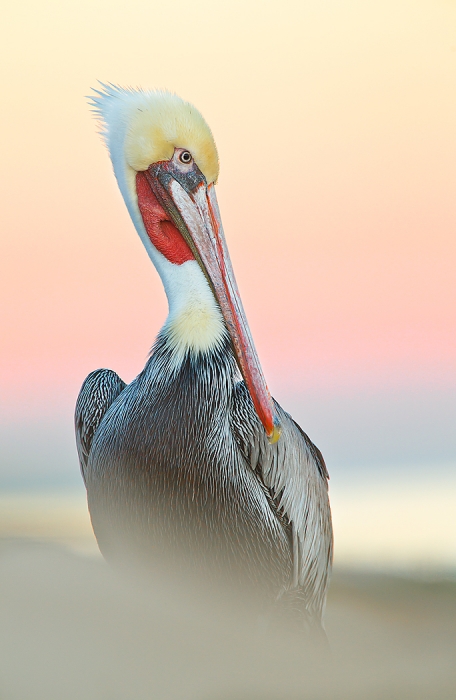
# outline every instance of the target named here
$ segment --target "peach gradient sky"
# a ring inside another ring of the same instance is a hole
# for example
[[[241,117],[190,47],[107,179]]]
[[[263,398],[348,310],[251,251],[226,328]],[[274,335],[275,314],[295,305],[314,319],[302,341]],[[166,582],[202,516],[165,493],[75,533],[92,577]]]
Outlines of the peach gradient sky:
[[[228,240],[246,310],[271,389],[311,387],[328,391],[345,386],[454,385],[456,377],[455,291],[456,245],[456,3],[450,0],[291,0],[256,1],[176,0],[165,2],[131,0],[17,1],[4,10],[1,29],[1,241],[0,378],[3,406],[23,412],[41,397],[63,396],[73,400],[86,373],[102,365],[114,368],[129,382],[140,369],[167,310],[161,284],[130,222],[84,98],[97,79],[147,87],[168,87],[196,104],[212,127],[222,160],[218,194]]]

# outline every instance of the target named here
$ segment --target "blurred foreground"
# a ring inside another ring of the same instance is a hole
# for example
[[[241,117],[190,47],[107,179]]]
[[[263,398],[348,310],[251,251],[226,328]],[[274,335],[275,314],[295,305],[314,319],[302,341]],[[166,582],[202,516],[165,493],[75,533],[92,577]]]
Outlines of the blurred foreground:
[[[110,570],[100,557],[86,556],[57,543],[43,543],[23,538],[5,538],[0,543],[0,697],[4,700],[237,700],[357,699],[446,700],[456,696],[456,580],[442,578],[429,580],[341,570],[335,572],[328,602],[326,626],[332,649],[332,659],[325,653],[312,654],[293,633],[279,635],[258,624],[254,630],[247,624],[241,608],[215,606],[188,594],[185,585],[164,579],[158,572],[152,587],[146,590]]]

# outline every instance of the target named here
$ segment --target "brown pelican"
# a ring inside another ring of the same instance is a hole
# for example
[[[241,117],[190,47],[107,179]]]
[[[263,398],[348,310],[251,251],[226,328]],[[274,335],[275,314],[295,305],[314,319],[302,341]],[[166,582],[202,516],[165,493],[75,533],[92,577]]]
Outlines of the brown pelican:
[[[226,245],[215,192],[219,167],[216,147],[209,127],[193,105],[168,92],[149,92],[103,85],[92,99],[108,147],[117,181],[135,226],[163,282],[170,311],[143,371],[127,386],[113,370],[100,369],[87,376],[77,400],[75,419],[78,451],[93,527],[101,550],[108,560],[126,559],[133,553],[138,559],[169,557],[186,571],[197,569],[233,582],[247,582],[273,600],[291,601],[290,609],[312,626],[320,626],[332,556],[332,533],[326,469],[322,455],[293,419],[270,397],[245,316]]]

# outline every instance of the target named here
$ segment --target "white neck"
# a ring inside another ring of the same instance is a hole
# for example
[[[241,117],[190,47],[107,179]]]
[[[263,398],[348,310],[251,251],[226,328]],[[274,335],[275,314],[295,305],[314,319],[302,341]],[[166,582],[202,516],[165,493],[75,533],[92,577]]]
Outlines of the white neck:
[[[176,366],[180,365],[188,351],[196,355],[210,351],[222,345],[227,335],[226,327],[210,286],[196,260],[190,260],[180,265],[172,264],[153,246],[146,232],[138,206],[136,188],[136,172],[125,161],[123,151],[124,134],[120,133],[119,137],[110,146],[110,152],[118,184],[136,229],[144,245],[162,280],[168,300],[169,314],[162,331],[173,351],[173,356]]]
[[[162,331],[173,351],[173,355],[176,365],[180,365],[188,352],[195,355],[207,353],[221,346],[226,338],[227,332],[220,310],[216,302],[212,291],[199,265],[194,259],[179,265],[172,264],[162,255],[155,251],[154,262],[163,282],[169,305],[169,314]]]

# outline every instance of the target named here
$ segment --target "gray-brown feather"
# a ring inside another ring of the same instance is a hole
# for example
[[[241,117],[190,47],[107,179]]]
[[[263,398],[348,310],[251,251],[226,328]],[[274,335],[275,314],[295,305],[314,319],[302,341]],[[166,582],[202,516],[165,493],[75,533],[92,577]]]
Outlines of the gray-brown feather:
[[[77,448],[81,471],[85,484],[87,481],[86,473],[89,454],[94,436],[108,408],[124,389],[126,385],[114,371],[107,369],[99,369],[89,374],[82,385],[77,401],[75,411],[75,428]]]
[[[205,551],[216,568],[227,564],[246,573],[254,584],[275,591],[274,596],[290,603],[290,608],[298,608],[307,620],[320,622],[325,599],[332,554],[332,531],[327,489],[327,474],[321,454],[291,418],[276,404],[282,427],[282,436],[278,443],[271,446],[257,417],[249,393],[243,382],[239,382],[232,352],[228,344],[217,356],[185,361],[179,370],[172,370],[165,338],[160,338],[143,372],[127,387],[113,371],[103,369],[93,373],[84,382],[76,406],[76,432],[81,468],[87,488],[92,521],[101,548],[108,557],[122,556],[120,540],[130,533],[133,540],[139,531],[147,546],[142,552],[151,553],[157,541],[168,543],[170,550],[180,540],[183,547],[195,547]]]
[[[252,469],[260,473],[265,484],[270,490],[271,496],[279,514],[285,517],[291,528],[292,536],[293,576],[287,591],[288,595],[295,590],[311,617],[321,618],[324,606],[331,567],[333,542],[331,516],[328,494],[328,473],[321,453],[291,417],[275,401],[275,406],[281,423],[282,435],[277,443],[270,445],[254,409],[252,401],[244,382],[240,382],[235,389],[232,406],[232,426],[242,450]]]

